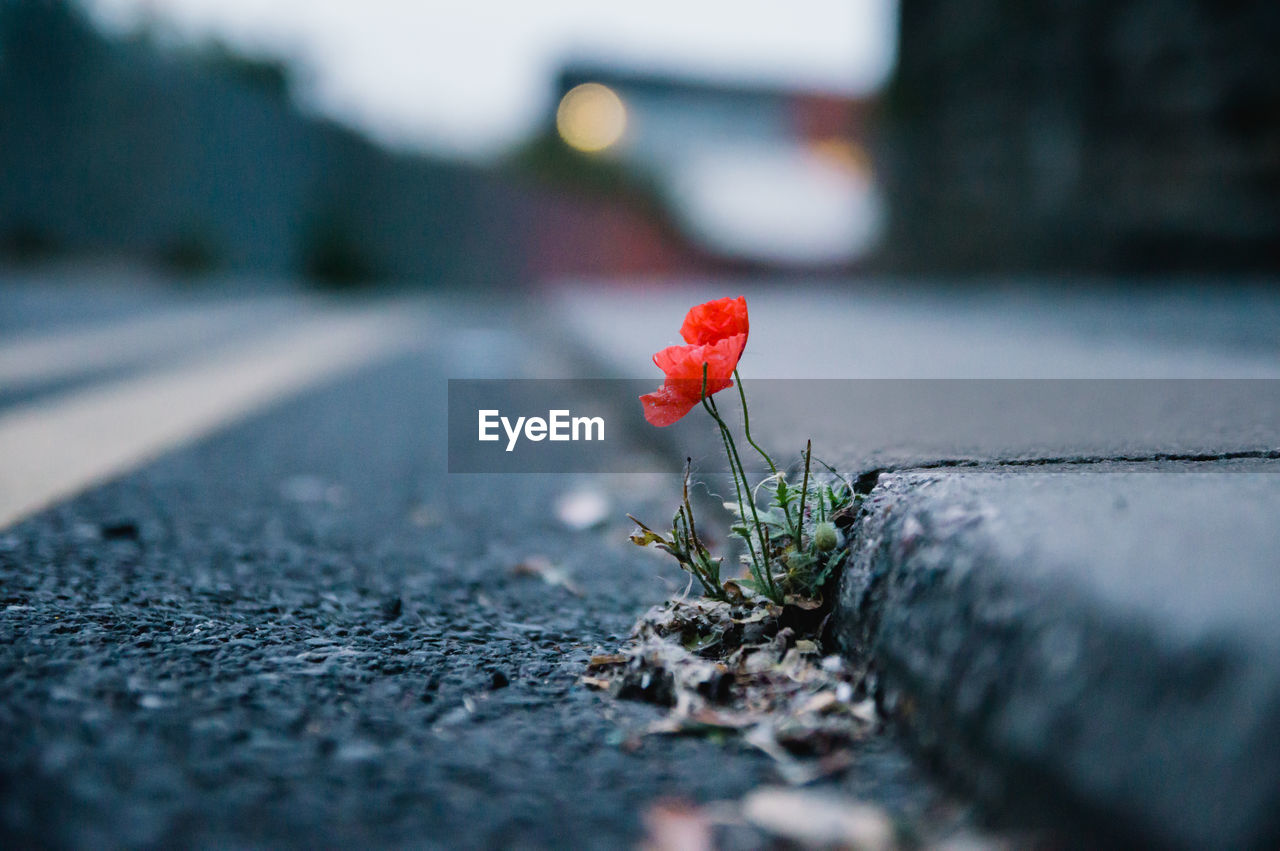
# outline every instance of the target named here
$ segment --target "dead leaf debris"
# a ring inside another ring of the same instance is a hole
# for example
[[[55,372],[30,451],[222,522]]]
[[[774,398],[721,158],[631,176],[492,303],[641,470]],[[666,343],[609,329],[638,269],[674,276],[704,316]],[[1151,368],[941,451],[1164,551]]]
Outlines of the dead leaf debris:
[[[617,653],[599,653],[592,657],[581,684],[608,692],[617,698],[641,700],[669,708],[665,716],[647,727],[642,734],[732,735],[772,757],[784,782],[801,785],[844,770],[852,761],[852,745],[875,732],[880,722],[872,700],[860,694],[860,675],[838,655],[824,656],[817,638],[821,624],[821,605],[816,601],[787,601],[783,606],[763,601],[729,602],[701,598],[672,600],[647,612],[634,627],[630,645]]]
[[[519,577],[532,577],[540,579],[548,585],[560,587],[575,596],[580,597],[584,594],[566,569],[552,562],[544,556],[532,555],[514,565],[511,569],[511,575]]]
[[[654,802],[644,814],[645,836],[639,846],[642,851],[716,851],[720,849],[796,849],[800,851],[913,851],[918,848],[933,851],[1012,851],[1016,849],[1043,849],[1055,847],[1034,834],[997,834],[974,829],[961,811],[935,813],[924,825],[904,822],[877,804],[828,790],[762,786],[751,791],[739,800],[721,800],[699,805],[684,800],[668,799]]]

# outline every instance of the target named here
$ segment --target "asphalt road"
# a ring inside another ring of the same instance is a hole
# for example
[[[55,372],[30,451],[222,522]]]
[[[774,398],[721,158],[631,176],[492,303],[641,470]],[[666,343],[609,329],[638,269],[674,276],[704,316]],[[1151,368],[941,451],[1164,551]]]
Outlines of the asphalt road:
[[[103,371],[92,359],[0,398],[0,435],[21,416],[40,416],[95,445],[67,404],[87,394],[132,392],[130,404],[152,403],[159,421],[173,385],[148,383],[151,373],[175,370],[226,403],[155,435],[147,421],[118,423],[116,466],[92,464],[94,452],[69,453],[67,483],[46,508],[14,502],[15,522],[0,535],[0,847],[254,847],[258,846],[625,847],[640,839],[642,813],[657,798],[721,801],[777,779],[768,758],[742,746],[694,738],[644,738],[638,748],[620,745],[657,711],[642,704],[614,702],[576,684],[591,651],[621,643],[638,613],[680,587],[678,576],[625,542],[625,512],[668,506],[667,484],[642,477],[450,476],[445,471],[445,378],[553,368],[551,349],[520,304],[425,299],[391,305],[404,345],[352,347],[349,362],[318,373],[289,372],[287,353],[245,341],[245,327],[281,332],[313,320],[316,307],[286,293],[283,302],[240,302],[226,331],[157,344]],[[830,785],[911,822],[951,806],[892,741],[867,741],[853,769]],[[30,317],[22,332],[51,333],[157,316],[191,301],[122,290],[91,311],[82,299],[17,287],[0,297]],[[566,491],[584,487],[609,501],[608,519],[598,528],[573,531],[551,509]],[[256,353],[278,378],[255,395],[235,395],[259,367],[226,360],[245,381],[219,382],[214,356]],[[582,595],[513,570],[536,555],[562,568]]]

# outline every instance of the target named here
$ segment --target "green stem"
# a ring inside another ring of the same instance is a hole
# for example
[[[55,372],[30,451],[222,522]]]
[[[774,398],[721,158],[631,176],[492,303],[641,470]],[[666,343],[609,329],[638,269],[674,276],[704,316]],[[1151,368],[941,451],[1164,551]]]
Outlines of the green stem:
[[[805,458],[805,466],[802,487],[802,493],[799,508],[799,514],[796,529],[797,533],[795,542],[797,551],[801,551],[803,547],[802,534],[803,536],[804,511],[810,471],[811,447],[811,440],[807,440]]]
[[[701,403],[708,413],[718,424],[729,461],[740,513],[745,491],[747,503],[750,507],[754,527],[762,548],[761,554],[757,557],[750,534],[746,538],[752,561],[752,573],[757,582],[774,602],[781,602],[777,587],[769,570],[769,559],[767,538],[759,519],[757,510],[747,477],[730,430],[720,415],[713,399],[707,394],[708,374],[708,364],[704,363],[702,369]]]
[[[707,404],[704,397],[704,406],[719,425],[723,444],[730,464],[730,471],[735,487],[735,492],[740,511],[743,503],[743,487],[740,483],[738,472],[733,462],[733,453],[731,447],[731,437],[728,433],[724,423],[719,417]],[[752,561],[752,573],[758,582],[764,583],[757,566],[760,562],[751,537],[747,535],[746,540]]]
[[[699,562],[705,575],[704,585],[710,584],[716,593],[707,595],[717,599],[724,599],[724,592],[719,577],[718,566],[713,573],[711,566],[711,558],[709,553],[698,537],[694,520],[694,513],[690,502],[688,485],[691,468],[691,458],[687,458],[682,491],[683,510],[685,515],[694,558]],[[699,578],[704,579],[700,574]]]
[[[745,492],[750,503],[757,534],[763,547],[764,540],[744,469],[739,479],[740,462],[735,466],[736,448],[727,425],[719,414],[714,402],[706,392],[708,377],[708,365],[704,362],[702,372],[701,403],[718,425],[729,462],[740,513]],[[751,535],[745,537],[751,559],[751,572],[757,583],[768,593],[772,585],[772,579],[767,570],[767,552],[762,553],[763,557],[757,556]],[[765,566],[762,576],[761,563]],[[777,596],[775,591],[771,596]]]
[[[745,435],[748,442],[762,457],[768,465],[772,474],[776,475],[778,471],[772,459],[752,438],[750,429],[748,408],[743,383],[736,366],[733,372],[738,387],[743,413]]]
[[[745,471],[730,430],[719,413],[713,399],[704,395],[703,399],[704,405],[720,426],[731,466],[736,465],[735,479],[740,475],[748,504],[750,508],[754,527],[762,549],[758,570],[753,571],[756,575],[757,580],[764,588],[774,602],[781,602],[776,584],[769,568],[768,538],[759,519],[754,497],[750,489]]]
[[[689,529],[689,536],[695,549],[700,545],[697,535],[691,506],[688,493],[688,484],[691,471],[691,458],[687,458],[684,474],[682,493],[682,501],[683,507],[687,515],[687,521]]]
[[[684,538],[690,544],[684,551],[685,558],[679,560],[682,565],[687,565],[687,570],[697,579],[704,589],[705,595],[712,599],[724,599],[723,590],[715,587],[709,583],[704,568],[699,562],[699,555],[696,550],[696,539],[690,531],[692,524],[683,507],[676,515],[674,532],[677,537],[681,534],[680,526],[682,522],[685,526]]]
[[[775,463],[769,454],[755,442],[751,434],[748,405],[746,400],[744,384],[736,366],[733,375],[737,383],[743,414],[744,433],[747,441],[765,461],[774,477],[778,475],[778,470]],[[800,515],[795,526],[793,537],[797,544],[798,550],[803,526],[803,509],[804,497],[802,492],[801,508]],[[789,509],[784,504],[783,509],[789,527],[791,522]]]

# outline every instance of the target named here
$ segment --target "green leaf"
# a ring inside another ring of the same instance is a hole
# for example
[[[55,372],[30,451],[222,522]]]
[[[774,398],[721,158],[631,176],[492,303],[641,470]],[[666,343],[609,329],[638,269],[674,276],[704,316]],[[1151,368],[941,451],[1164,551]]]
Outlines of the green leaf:
[[[840,549],[833,552],[828,558],[824,567],[813,580],[812,587],[817,588],[824,585],[835,569],[841,562],[847,554],[847,550]]]
[[[758,513],[759,519],[761,523],[775,529],[787,530],[789,524],[786,516],[780,509],[772,508]]]
[[[698,634],[683,642],[684,648],[689,651],[695,653],[699,652],[720,643],[722,639],[722,635],[713,633],[708,635]]]
[[[787,563],[788,567],[795,571],[807,573],[812,570],[818,559],[811,552],[796,552],[787,557]]]

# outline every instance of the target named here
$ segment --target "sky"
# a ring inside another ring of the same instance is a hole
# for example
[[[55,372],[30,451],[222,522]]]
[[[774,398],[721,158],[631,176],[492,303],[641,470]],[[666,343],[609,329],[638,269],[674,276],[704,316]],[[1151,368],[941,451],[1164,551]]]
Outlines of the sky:
[[[672,72],[721,81],[781,84],[847,94],[863,94],[882,86],[893,67],[898,0],[451,0],[81,0],[106,29],[125,32],[147,23],[164,36],[180,41],[220,38],[252,55],[285,58],[299,71],[300,95],[309,107],[355,126],[387,144],[482,159],[499,153],[526,138],[553,109],[551,87],[556,71],[567,60],[605,61],[632,69]]]

